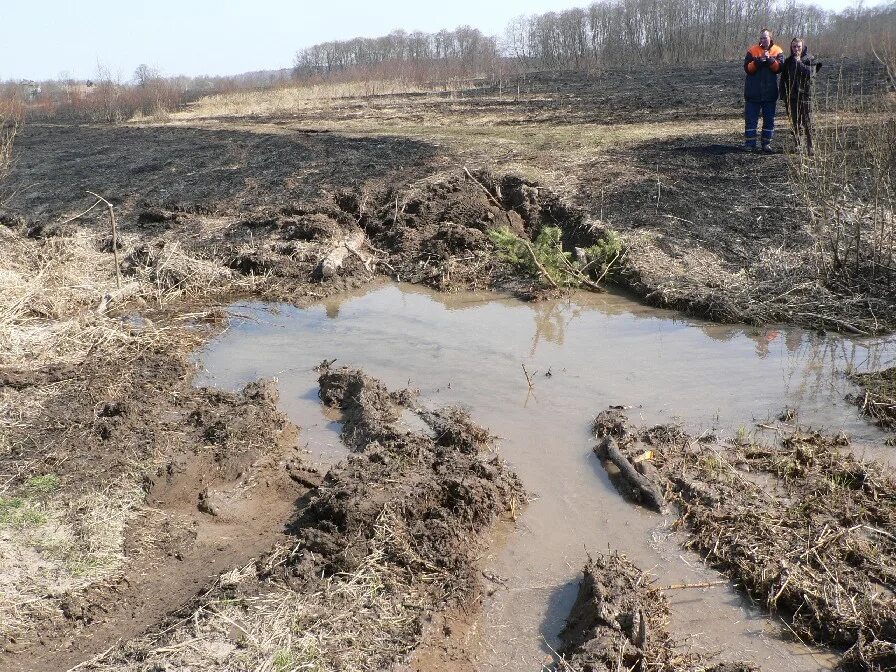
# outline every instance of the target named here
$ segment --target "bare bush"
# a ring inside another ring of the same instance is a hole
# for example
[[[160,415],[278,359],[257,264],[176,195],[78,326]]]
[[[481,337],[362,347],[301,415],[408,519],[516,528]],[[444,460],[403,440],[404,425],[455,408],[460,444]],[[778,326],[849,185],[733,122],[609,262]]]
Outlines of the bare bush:
[[[793,180],[807,212],[816,241],[815,263],[818,279],[834,289],[867,296],[869,300],[891,296],[896,279],[894,256],[896,241],[896,119],[893,115],[896,105],[888,93],[861,98],[847,95],[848,83],[841,82],[824,100],[827,111],[824,123],[816,134],[815,158],[796,154],[792,162]]]
[[[11,91],[0,97],[0,180],[5,174],[11,165],[13,153],[13,145],[15,137],[22,123],[24,116],[24,106],[22,101]]]

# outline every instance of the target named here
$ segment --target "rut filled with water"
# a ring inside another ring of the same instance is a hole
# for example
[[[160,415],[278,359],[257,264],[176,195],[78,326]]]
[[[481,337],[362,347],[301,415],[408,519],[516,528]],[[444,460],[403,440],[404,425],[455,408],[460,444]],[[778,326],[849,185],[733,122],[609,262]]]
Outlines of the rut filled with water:
[[[802,425],[850,434],[854,453],[887,461],[883,438],[844,397],[855,389],[844,372],[871,370],[894,364],[896,344],[892,339],[852,340],[791,328],[732,327],[685,319],[674,313],[650,309],[619,296],[577,294],[568,299],[527,304],[489,294],[437,294],[415,286],[383,285],[364,294],[335,297],[305,310],[285,305],[243,304],[232,306],[233,325],[199,355],[203,371],[198,383],[234,390],[257,378],[278,378],[281,407],[301,429],[300,443],[319,464],[333,464],[347,454],[338,437],[338,417],[326,414],[319,400],[316,366],[324,359],[358,368],[394,389],[419,388],[422,406],[458,405],[469,410],[473,419],[501,437],[498,449],[534,497],[513,526],[502,531],[482,565],[489,587],[480,616],[459,636],[461,645],[477,669],[537,670],[552,658],[558,634],[575,598],[580,571],[588,552],[620,551],[666,586],[710,582],[711,587],[671,589],[672,631],[695,648],[729,659],[751,659],[766,670],[814,670],[835,665],[832,656],[782,638],[782,624],[763,614],[717,573],[703,567],[699,556],[681,550],[682,533],[672,531],[673,515],[661,516],[626,502],[617,492],[592,449],[591,425],[596,414],[612,405],[624,406],[642,424],[676,422],[695,435],[707,432],[729,437],[761,430],[789,408]]]

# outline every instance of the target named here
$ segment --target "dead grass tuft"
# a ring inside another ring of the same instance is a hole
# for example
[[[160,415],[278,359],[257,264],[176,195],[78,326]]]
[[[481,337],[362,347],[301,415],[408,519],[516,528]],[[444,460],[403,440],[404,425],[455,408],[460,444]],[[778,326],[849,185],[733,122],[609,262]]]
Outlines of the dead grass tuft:
[[[863,412],[874,420],[881,427],[892,429],[896,429],[896,366],[888,369],[864,374],[855,374],[851,377],[864,388],[864,394],[856,398],[856,402],[861,406]]]

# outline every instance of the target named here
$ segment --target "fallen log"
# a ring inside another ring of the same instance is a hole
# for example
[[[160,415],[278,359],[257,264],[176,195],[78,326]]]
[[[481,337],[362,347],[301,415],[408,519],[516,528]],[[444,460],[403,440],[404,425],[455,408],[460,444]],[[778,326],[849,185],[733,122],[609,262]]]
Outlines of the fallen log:
[[[632,463],[620,450],[614,439],[607,435],[595,449],[599,456],[612,462],[619,470],[621,475],[626,482],[630,489],[632,497],[636,500],[658,512],[662,512],[666,503],[662,492],[657,484],[640,473]]]

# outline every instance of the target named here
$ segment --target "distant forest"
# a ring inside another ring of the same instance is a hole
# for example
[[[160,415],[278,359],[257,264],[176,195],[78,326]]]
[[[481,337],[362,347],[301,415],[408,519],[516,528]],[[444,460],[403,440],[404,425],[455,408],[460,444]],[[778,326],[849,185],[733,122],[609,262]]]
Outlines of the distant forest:
[[[383,37],[324,42],[297,51],[293,70],[297,77],[395,76],[422,79],[451,75],[472,77],[499,74],[509,69],[574,69],[596,66],[641,66],[653,63],[678,64],[697,61],[728,60],[741,56],[763,26],[771,29],[781,43],[788,43],[793,36],[803,36],[814,51],[828,55],[858,56],[877,51],[892,54],[896,47],[896,3],[831,12],[807,3],[738,0],[602,0],[587,7],[516,18],[509,23],[502,38],[488,36],[469,26],[434,33],[395,31]]]
[[[796,35],[806,38],[812,50],[824,58],[876,54],[886,65],[891,80],[896,87],[896,1],[872,7],[854,7],[838,13],[790,0],[786,2],[734,0],[601,0],[586,7],[511,19],[502,37],[489,36],[470,26],[433,33],[396,31],[381,37],[325,42],[298,50],[292,68],[212,77],[167,77],[147,64],[138,67],[129,83],[111,74],[109,68],[98,65],[96,78],[82,82],[65,77],[45,82],[0,82],[0,99],[19,109],[16,117],[81,119],[97,122],[115,122],[138,115],[162,116],[202,97],[214,94],[271,89],[308,83],[392,80],[425,87],[464,86],[478,77],[498,81],[534,70],[633,68],[661,64],[707,63],[740,58],[764,26],[772,30],[784,46]]]

